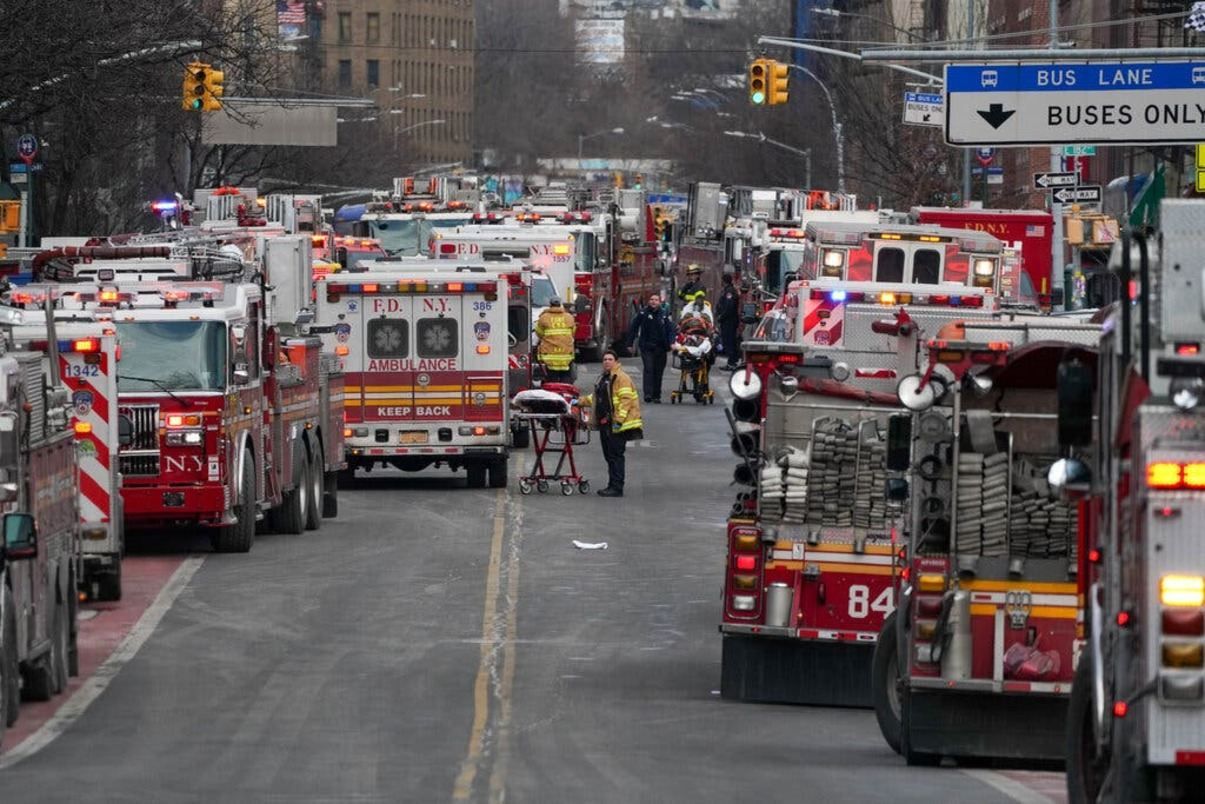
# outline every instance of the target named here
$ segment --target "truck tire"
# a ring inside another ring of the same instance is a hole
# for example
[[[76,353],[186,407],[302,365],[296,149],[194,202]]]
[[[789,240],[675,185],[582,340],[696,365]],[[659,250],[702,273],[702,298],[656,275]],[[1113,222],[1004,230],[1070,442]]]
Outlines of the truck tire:
[[[325,518],[334,518],[338,516],[338,502],[339,476],[339,472],[326,472],[324,475],[324,491],[322,499],[322,516]]]
[[[323,471],[323,457],[320,448],[315,448],[311,455],[307,469],[308,489],[308,506],[306,510],[305,526],[306,530],[318,530],[321,525],[324,494]]]
[[[489,488],[506,488],[508,481],[508,463],[507,458],[503,457],[488,465]]]
[[[79,626],[78,611],[80,598],[76,581],[74,569],[69,576],[68,592],[70,596],[67,601],[69,640],[67,669],[69,677],[78,677],[80,670],[78,635]]]
[[[1092,697],[1093,675],[1090,650],[1083,650],[1074,677],[1068,708],[1065,752],[1067,793],[1069,804],[1084,804],[1097,801],[1109,769],[1109,757],[1107,753],[1103,756],[1097,755]]]
[[[122,597],[122,563],[120,558],[115,557],[112,570],[96,574],[96,601],[120,601]]]
[[[254,541],[256,526],[256,512],[257,508],[255,478],[255,465],[252,454],[248,451],[244,458],[244,469],[240,484],[240,497],[237,523],[215,529],[211,539],[211,543],[215,551],[225,553],[239,552],[244,553],[250,550]]]
[[[67,603],[58,600],[55,605],[52,624],[52,643],[49,660],[51,673],[51,690],[55,695],[66,691],[69,681],[70,626],[67,615]]]
[[[885,620],[879,634],[872,661],[872,698],[877,722],[884,738],[893,751],[900,754],[900,705],[898,636],[896,628],[897,614],[893,611]]]
[[[467,488],[484,488],[486,484],[486,466],[481,463],[471,463],[466,466],[467,484]]]
[[[0,723],[10,727],[17,721],[19,712],[20,692],[20,677],[16,642],[17,636],[13,597],[9,588],[5,586],[3,594],[5,599],[5,618],[3,624],[3,644],[0,648],[0,682],[3,686],[3,707],[0,711]]]
[[[287,534],[301,534],[304,530],[306,510],[305,505],[305,498],[308,494],[307,474],[307,463],[302,444],[294,445],[292,475],[292,488],[283,493],[281,503],[276,512],[275,518],[279,532]]]

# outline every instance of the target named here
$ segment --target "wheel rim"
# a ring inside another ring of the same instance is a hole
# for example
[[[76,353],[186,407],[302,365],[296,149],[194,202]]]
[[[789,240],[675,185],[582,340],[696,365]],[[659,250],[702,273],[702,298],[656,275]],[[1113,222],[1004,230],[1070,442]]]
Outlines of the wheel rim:
[[[1086,707],[1079,732],[1080,763],[1068,762],[1069,765],[1078,764],[1077,772],[1081,786],[1089,801],[1095,801],[1107,774],[1109,765],[1108,751],[1098,756],[1096,752],[1096,744],[1093,726],[1093,719],[1091,707]]]
[[[304,524],[308,518],[310,502],[310,481],[308,469],[303,463],[301,478],[298,489],[300,508],[300,517],[304,527]]]
[[[900,685],[903,680],[899,677],[898,668],[898,658],[894,655],[889,658],[887,666],[887,677],[886,692],[888,704],[892,713],[898,721],[901,716]]]

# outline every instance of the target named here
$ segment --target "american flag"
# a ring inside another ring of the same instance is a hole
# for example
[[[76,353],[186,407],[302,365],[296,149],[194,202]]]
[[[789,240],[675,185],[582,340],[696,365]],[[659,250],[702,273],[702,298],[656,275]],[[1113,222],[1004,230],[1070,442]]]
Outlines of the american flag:
[[[278,17],[278,24],[303,24],[306,20],[306,3],[302,0],[277,0],[276,6]]]
[[[1194,3],[1186,20],[1184,27],[1192,29],[1198,32],[1205,32],[1205,1]]]
[[[1044,226],[1040,225],[1027,225],[1025,233],[1027,237],[1044,236]]]

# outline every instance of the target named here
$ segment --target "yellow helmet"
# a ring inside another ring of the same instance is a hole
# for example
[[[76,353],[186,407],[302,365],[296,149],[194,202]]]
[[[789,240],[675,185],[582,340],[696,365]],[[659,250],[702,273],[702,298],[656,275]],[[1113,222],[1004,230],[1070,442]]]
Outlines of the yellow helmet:
[[[701,274],[702,270],[700,265],[696,263],[692,263],[688,265],[686,272],[688,275],[697,274]]]

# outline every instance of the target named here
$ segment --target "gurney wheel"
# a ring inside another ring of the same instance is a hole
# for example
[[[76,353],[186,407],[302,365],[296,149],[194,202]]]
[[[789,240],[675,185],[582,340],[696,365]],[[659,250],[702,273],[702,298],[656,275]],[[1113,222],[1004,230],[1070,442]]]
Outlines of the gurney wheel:
[[[529,495],[532,490],[532,484],[526,480],[522,480],[519,484],[519,489],[522,495]]]
[[[549,488],[549,483],[545,480],[537,480],[536,487],[538,492],[542,494],[547,492]]]
[[[569,481],[563,481],[561,485],[561,493],[565,496],[570,496],[573,494],[574,490],[573,484]]]
[[[708,404],[714,404],[714,393],[709,393],[708,398]]]
[[[579,493],[584,494],[588,494],[590,489],[590,483],[584,479],[579,481],[578,485],[578,489]]]

